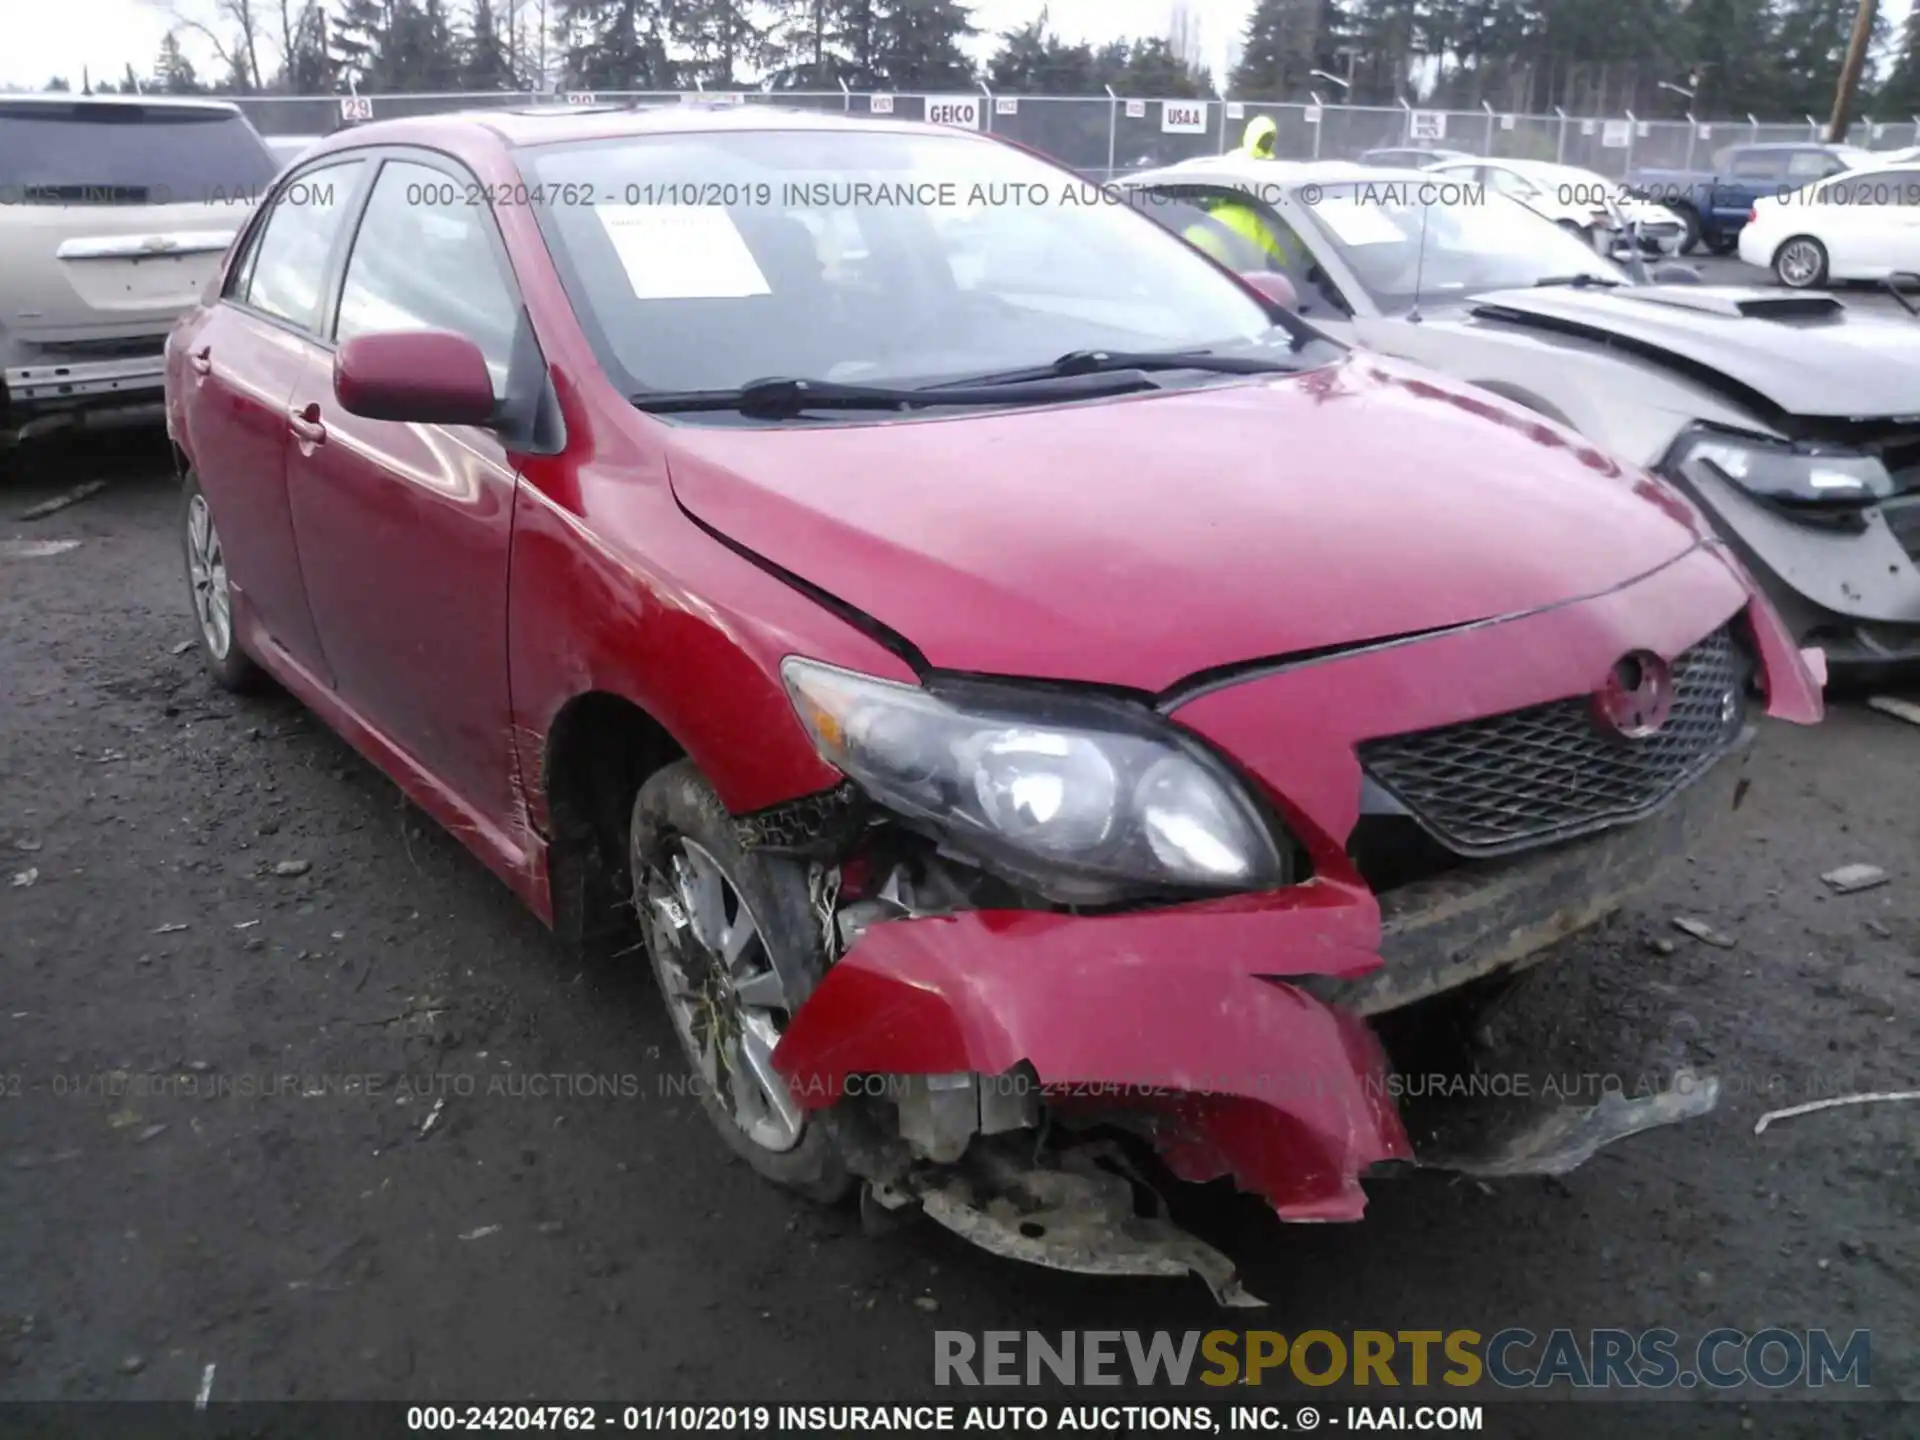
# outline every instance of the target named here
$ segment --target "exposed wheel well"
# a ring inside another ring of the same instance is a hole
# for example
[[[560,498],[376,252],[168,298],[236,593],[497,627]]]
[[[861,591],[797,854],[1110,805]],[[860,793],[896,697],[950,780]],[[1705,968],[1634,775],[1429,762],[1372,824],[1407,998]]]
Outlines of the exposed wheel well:
[[[684,752],[660,723],[628,699],[606,692],[587,692],[569,701],[554,720],[544,749],[542,779],[549,819],[549,878],[556,933],[587,958],[604,957],[633,944],[634,930],[627,859],[627,832],[634,798],[647,776],[681,758]]]

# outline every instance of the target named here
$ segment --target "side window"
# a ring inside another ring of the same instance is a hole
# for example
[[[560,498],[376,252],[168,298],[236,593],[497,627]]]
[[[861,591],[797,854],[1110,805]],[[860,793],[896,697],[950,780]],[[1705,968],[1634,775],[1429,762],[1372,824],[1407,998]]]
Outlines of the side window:
[[[1796,151],[1790,156],[1786,169],[1786,177],[1790,180],[1810,181],[1841,172],[1846,168],[1838,159],[1827,152],[1815,150]]]
[[[1764,150],[1735,151],[1730,169],[1732,178],[1739,180],[1768,180],[1778,178],[1782,173],[1781,158],[1777,153]]]
[[[277,191],[268,203],[271,207],[249,253],[237,269],[229,295],[251,307],[309,329],[317,326],[322,308],[322,288],[326,263],[365,162],[356,160],[307,172]]]
[[[467,183],[429,166],[398,160],[383,165],[368,201],[346,265],[335,333],[338,340],[373,331],[436,329],[462,334],[479,347],[493,376],[496,395],[504,393],[520,311],[491,242],[492,217],[484,205],[470,202]]]

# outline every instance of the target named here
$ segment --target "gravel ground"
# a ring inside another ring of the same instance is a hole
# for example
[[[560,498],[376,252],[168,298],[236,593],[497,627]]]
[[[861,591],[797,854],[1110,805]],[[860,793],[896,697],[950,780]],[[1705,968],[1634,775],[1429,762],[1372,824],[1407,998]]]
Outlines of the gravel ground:
[[[1491,1028],[1533,1072],[1638,1074],[1688,1064],[1721,1074],[1726,1098],[1705,1120],[1627,1140],[1561,1182],[1460,1183],[1429,1175],[1377,1186],[1364,1224],[1282,1228],[1253,1203],[1196,1190],[1179,1208],[1235,1256],[1270,1310],[1221,1316],[1197,1283],[1100,1281],[1014,1267],[922,1223],[868,1238],[855,1215],[794,1202],[730,1159],[693,1100],[674,1095],[674,1042],[640,965],[582,975],[493,878],[284,695],[238,702],[211,687],[192,652],[172,486],[155,437],[128,436],[105,448],[40,447],[0,494],[0,539],[77,539],[64,553],[28,556],[0,545],[0,1265],[0,1399],[190,1398],[216,1364],[215,1399],[664,1400],[981,1398],[932,1390],[933,1331],[1002,1328],[1477,1328],[1790,1326],[1873,1330],[1875,1393],[1920,1400],[1920,1105],[1836,1109],[1752,1133],[1761,1112],[1821,1094],[1920,1087],[1920,729],[1864,708],[1839,707],[1819,729],[1768,728],[1739,828],[1520,988]],[[1650,1436],[1738,1426],[1678,1398],[1633,1425]],[[1892,883],[1851,896],[1828,895],[1818,875],[1849,861],[1884,865]],[[44,520],[14,520],[32,502],[90,476],[112,480],[102,493]],[[1761,1404],[1811,1434],[1841,1433],[1837,1411]],[[1671,928],[1676,914],[1702,917],[1738,943],[1717,949]],[[280,1076],[327,1083],[320,1094],[233,1092]],[[134,1093],[149,1075],[184,1075],[199,1094]],[[560,1095],[551,1076],[593,1077],[614,1094]],[[1540,1433],[1574,1434],[1573,1411]]]

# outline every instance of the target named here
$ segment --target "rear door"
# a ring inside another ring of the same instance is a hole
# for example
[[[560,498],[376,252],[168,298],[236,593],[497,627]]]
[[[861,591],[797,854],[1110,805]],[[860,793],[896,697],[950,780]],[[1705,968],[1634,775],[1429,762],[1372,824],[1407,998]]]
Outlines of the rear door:
[[[242,619],[250,615],[284,653],[325,686],[332,678],[307,602],[289,508],[287,465],[291,398],[317,344],[327,274],[338,262],[351,201],[369,166],[363,159],[327,160],[297,174],[277,190],[253,225],[230,270],[219,302],[187,340],[190,395],[184,407],[188,446],[223,539],[231,581],[242,597]]]
[[[542,384],[545,372],[528,333],[502,239],[473,176],[445,158],[407,150],[385,154],[344,262],[328,348],[314,351],[296,379],[291,404],[296,432],[289,453],[291,505],[306,588],[339,693],[358,715],[481,816],[506,830],[512,821],[512,733],[507,682],[507,578],[517,467],[496,433],[476,427],[439,427],[366,419],[341,409],[332,385],[332,345],[366,332],[431,329],[454,331],[474,341],[488,360],[497,398],[506,399],[511,385]]]
[[[20,340],[37,347],[67,347],[78,357],[89,344],[138,335],[158,336],[205,291],[233,237],[279,169],[266,145],[241,115],[230,107],[142,101],[7,99],[0,95],[0,322]]]

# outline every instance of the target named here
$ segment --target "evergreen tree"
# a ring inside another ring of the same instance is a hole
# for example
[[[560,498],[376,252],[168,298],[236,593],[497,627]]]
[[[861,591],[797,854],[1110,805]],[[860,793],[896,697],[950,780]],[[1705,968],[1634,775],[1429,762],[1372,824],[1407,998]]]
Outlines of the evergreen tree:
[[[638,0],[556,0],[556,10],[568,36],[565,67],[573,83],[589,89],[670,90],[676,88],[680,72],[670,53],[670,38],[685,31],[680,0],[651,4]]]
[[[327,94],[335,90],[337,81],[335,62],[329,46],[327,15],[319,3],[308,3],[299,13],[292,35],[292,44],[283,66],[283,78],[286,89],[295,94]]]
[[[1163,37],[1135,40],[1130,46],[1120,83],[1115,84],[1116,91],[1139,96],[1182,98],[1206,98],[1213,94],[1212,79],[1206,70],[1195,67],[1176,54],[1170,41]]]
[[[722,91],[744,88],[748,75],[757,75],[770,59],[772,24],[759,18],[749,0],[690,0],[679,18],[682,29],[679,38],[688,58],[683,72],[686,82],[696,78],[705,85]]]
[[[1342,7],[1333,0],[1256,0],[1245,29],[1240,60],[1230,81],[1230,93],[1248,99],[1281,101],[1305,98],[1317,83],[1310,73],[1315,68],[1341,74],[1337,51],[1349,42],[1351,25]]]
[[[507,46],[490,0],[473,0],[469,34],[461,58],[461,80],[463,88],[479,91],[499,91],[521,88],[513,70]]]
[[[379,58],[388,34],[388,10],[384,0],[343,0],[341,11],[330,29],[329,48],[335,71],[343,85],[350,82],[360,90],[372,90]]]
[[[1909,12],[1902,34],[1901,42],[1886,82],[1875,97],[1875,107],[1878,112],[1905,116],[1920,115],[1920,3]]]
[[[1780,79],[1771,97],[1776,108],[1788,115],[1811,114],[1822,118],[1831,110],[1857,10],[1857,0],[1780,0],[1777,47],[1780,58]],[[1757,112],[1756,100],[1750,96],[1739,108]]]
[[[63,77],[56,76],[49,79],[43,89],[45,93],[71,93],[72,88],[69,81]]]
[[[193,65],[182,50],[175,32],[169,31],[162,40],[154,66],[152,88],[163,93],[181,95],[198,93],[202,88]]]
[[[975,67],[962,46],[979,32],[963,0],[888,0],[884,8],[876,7],[873,31],[873,67],[876,81],[893,90],[966,90],[976,85]]]
[[[1084,44],[1068,45],[1050,31],[1049,13],[1044,7],[1035,19],[1018,28],[1000,33],[1000,46],[986,65],[986,80],[992,89],[1014,94],[1071,96],[1101,94],[1105,83],[1117,83],[1125,62],[1124,43],[1119,64],[1114,66],[1110,75],[1103,75],[1092,49]]]

